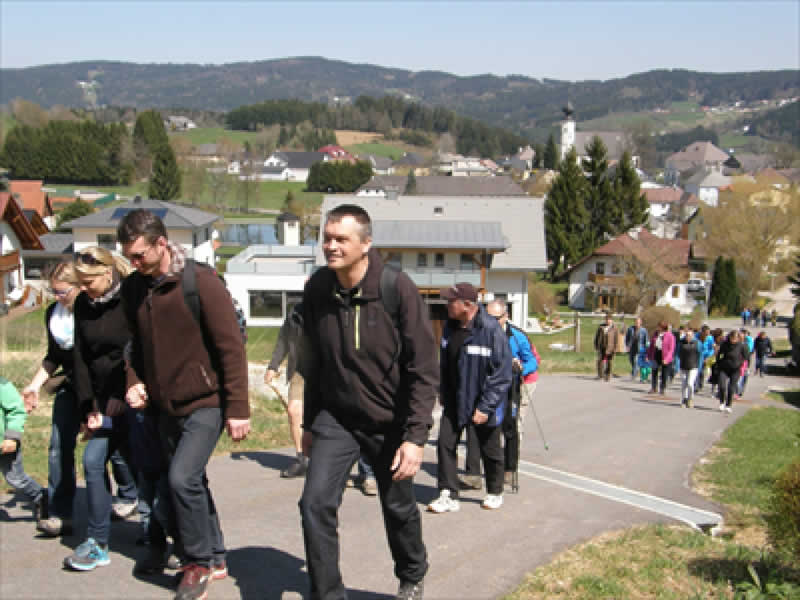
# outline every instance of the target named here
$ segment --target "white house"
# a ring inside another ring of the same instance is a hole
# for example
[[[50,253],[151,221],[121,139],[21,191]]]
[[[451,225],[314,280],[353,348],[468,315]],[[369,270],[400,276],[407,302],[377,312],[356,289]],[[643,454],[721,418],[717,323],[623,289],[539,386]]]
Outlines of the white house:
[[[719,190],[731,187],[732,179],[716,168],[703,167],[687,181],[685,187],[687,192],[695,194],[699,200],[710,206],[717,206],[719,198]]]
[[[131,211],[137,209],[147,209],[162,219],[167,229],[170,241],[180,244],[186,251],[187,256],[199,262],[215,266],[215,255],[213,241],[214,224],[220,219],[218,215],[192,208],[152,199],[143,199],[138,196],[125,204],[110,207],[65,223],[63,226],[72,230],[74,251],[79,252],[84,248],[97,245],[120,253],[121,248],[117,241],[116,230],[121,218]]]
[[[279,179],[306,182],[312,165],[319,162],[325,162],[329,160],[328,154],[321,152],[302,152],[276,151],[264,161],[263,168],[257,176],[261,179]]]
[[[7,192],[0,192],[0,305],[6,305],[11,301],[18,301],[22,296],[22,289],[25,282],[24,277],[25,264],[22,251],[43,248],[38,235],[14,198]]]
[[[667,157],[665,165],[664,180],[669,185],[677,185],[680,181],[681,176],[696,169],[709,168],[715,168],[721,172],[724,162],[730,158],[728,154],[710,142],[698,141],[691,144],[682,150]]]

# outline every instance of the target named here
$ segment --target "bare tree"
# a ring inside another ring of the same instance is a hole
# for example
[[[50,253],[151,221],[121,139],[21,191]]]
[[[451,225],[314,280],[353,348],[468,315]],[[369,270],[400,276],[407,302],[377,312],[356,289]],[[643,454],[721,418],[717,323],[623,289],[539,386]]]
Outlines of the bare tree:
[[[184,198],[187,198],[193,206],[200,203],[200,200],[204,195],[208,183],[205,169],[196,165],[188,164],[183,169],[182,186]]]
[[[206,171],[207,184],[208,188],[211,193],[212,204],[215,209],[221,209],[225,207],[219,202],[224,199],[230,189],[232,181],[226,171]]]

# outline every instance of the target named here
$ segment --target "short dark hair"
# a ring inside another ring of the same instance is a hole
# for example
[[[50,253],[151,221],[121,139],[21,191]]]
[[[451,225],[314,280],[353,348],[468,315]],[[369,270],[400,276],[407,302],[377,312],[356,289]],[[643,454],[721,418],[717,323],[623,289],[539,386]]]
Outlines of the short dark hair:
[[[144,236],[148,243],[153,244],[161,237],[168,239],[167,230],[162,220],[155,214],[145,209],[136,209],[127,213],[121,220],[117,228],[117,238],[119,243],[123,244],[135,242],[138,238]]]
[[[372,224],[370,216],[364,208],[353,204],[343,204],[334,208],[327,213],[326,222],[340,222],[344,217],[351,216],[361,227],[360,237],[363,241],[372,237]]]

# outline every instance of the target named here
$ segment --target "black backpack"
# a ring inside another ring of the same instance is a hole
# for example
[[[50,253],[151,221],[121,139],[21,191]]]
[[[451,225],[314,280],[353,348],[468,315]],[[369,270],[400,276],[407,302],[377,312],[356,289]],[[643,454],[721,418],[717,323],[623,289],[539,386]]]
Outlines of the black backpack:
[[[212,268],[205,265],[201,265],[192,259],[187,259],[182,274],[182,280],[184,299],[195,319],[202,328],[201,311],[201,307],[196,282],[196,268]],[[246,321],[243,310],[238,306],[235,300],[229,293],[231,300],[231,308],[235,313],[242,337],[243,344],[247,344],[247,336]]]

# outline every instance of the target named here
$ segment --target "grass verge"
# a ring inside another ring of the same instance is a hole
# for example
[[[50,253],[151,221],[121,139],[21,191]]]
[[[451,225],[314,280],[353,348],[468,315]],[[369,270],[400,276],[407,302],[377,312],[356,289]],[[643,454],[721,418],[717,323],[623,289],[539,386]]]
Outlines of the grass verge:
[[[539,600],[550,599],[593,600],[599,598],[630,599],[691,599],[800,598],[800,568],[782,561],[772,554],[766,541],[764,517],[772,484],[780,471],[791,462],[800,458],[797,432],[800,428],[800,412],[774,408],[752,409],[728,430],[693,476],[698,489],[726,507],[726,531],[721,537],[713,538],[682,526],[653,525],[606,533],[560,554],[552,562],[531,572],[516,590],[506,596],[504,600]]]

